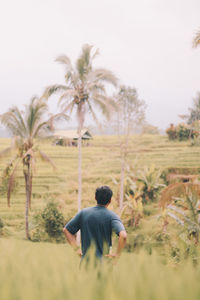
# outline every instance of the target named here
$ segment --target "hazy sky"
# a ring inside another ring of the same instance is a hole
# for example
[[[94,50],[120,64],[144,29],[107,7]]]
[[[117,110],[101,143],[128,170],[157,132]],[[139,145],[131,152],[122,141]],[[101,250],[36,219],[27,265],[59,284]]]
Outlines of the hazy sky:
[[[62,67],[53,60],[60,54],[65,53],[74,61],[80,53],[81,48],[84,43],[89,43],[100,49],[100,55],[95,65],[111,69],[118,77],[123,84],[134,86],[138,91],[139,95],[147,104],[147,122],[165,129],[171,123],[179,122],[178,114],[186,113],[188,108],[192,103],[192,99],[200,89],[200,48],[192,49],[192,39],[196,30],[200,29],[200,0],[103,0],[99,1],[93,0],[0,0],[0,36],[1,40],[0,47],[0,113],[4,112],[13,104],[21,105],[27,103],[33,94],[40,96],[45,86],[54,83],[62,83],[64,71]]]

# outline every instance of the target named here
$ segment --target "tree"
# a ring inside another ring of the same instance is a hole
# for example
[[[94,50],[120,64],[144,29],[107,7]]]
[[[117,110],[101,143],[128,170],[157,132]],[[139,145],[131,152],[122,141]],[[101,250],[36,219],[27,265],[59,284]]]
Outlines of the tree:
[[[129,137],[133,130],[144,121],[145,115],[145,105],[144,101],[140,100],[137,93],[136,89],[132,87],[121,86],[119,92],[117,96],[118,110],[117,114],[118,132],[120,138],[121,160],[121,168],[120,189],[120,193],[119,206],[121,211],[123,206],[124,190],[124,182],[126,163],[127,158],[128,148]]]
[[[22,163],[25,182],[26,202],[25,214],[26,232],[26,237],[30,240],[29,231],[29,218],[28,214],[31,206],[32,182],[33,172],[35,168],[36,154],[43,160],[49,163],[54,167],[54,165],[50,158],[44,153],[43,153],[35,143],[35,139],[43,137],[52,130],[53,122],[62,118],[67,119],[67,116],[63,114],[52,115],[44,122],[44,117],[48,110],[47,103],[35,97],[30,100],[30,104],[25,106],[25,111],[20,111],[17,106],[12,107],[9,111],[0,116],[0,122],[9,130],[13,137],[13,145],[0,153],[0,157],[3,157],[9,151],[15,150],[15,154],[10,163],[6,167],[3,174],[8,174],[7,170],[9,170],[9,174],[7,194],[8,206],[10,206],[10,201],[11,193],[15,184],[16,174],[18,168],[21,162]]]
[[[200,30],[198,31],[197,31],[195,36],[193,40],[193,47],[195,47],[195,48],[199,46],[200,44]]]
[[[198,120],[200,120],[200,92],[198,92],[196,97],[193,100],[193,107],[188,109],[190,112],[188,116],[187,121],[188,124],[192,124],[194,122]]]
[[[93,46],[86,44],[82,46],[82,52],[76,62],[75,66],[73,66],[69,57],[62,55],[55,60],[65,66],[65,85],[57,84],[45,88],[44,97],[48,98],[53,94],[58,93],[60,94],[59,103],[64,112],[69,111],[70,115],[74,109],[76,110],[78,123],[78,199],[78,211],[82,210],[81,209],[82,183],[82,156],[81,133],[84,123],[86,112],[89,111],[92,115],[93,119],[98,122],[96,114],[94,110],[94,106],[98,106],[106,117],[109,118],[110,113],[114,106],[114,100],[106,95],[106,91],[105,82],[116,86],[117,82],[117,79],[111,71],[100,68],[93,68],[93,61],[99,53],[98,50],[93,53]]]
[[[200,120],[200,92],[198,92],[196,97],[193,100],[193,104],[192,108],[189,108],[189,114],[183,115],[179,115],[180,117],[181,118],[187,122],[187,124],[191,125],[192,124],[195,122]]]

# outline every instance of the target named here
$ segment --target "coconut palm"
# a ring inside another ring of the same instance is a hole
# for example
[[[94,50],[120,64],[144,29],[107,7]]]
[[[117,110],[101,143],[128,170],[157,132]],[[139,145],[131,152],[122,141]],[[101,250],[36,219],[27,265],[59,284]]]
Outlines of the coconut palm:
[[[44,97],[48,98],[53,94],[58,93],[60,94],[59,103],[64,111],[69,111],[71,115],[73,110],[76,110],[78,123],[78,158],[78,212],[81,208],[82,180],[81,163],[82,158],[81,149],[81,131],[83,127],[86,112],[90,112],[94,120],[98,122],[96,114],[94,110],[94,106],[98,106],[106,117],[109,118],[110,112],[114,106],[114,102],[112,98],[107,96],[105,84],[108,83],[116,86],[117,80],[113,73],[108,70],[100,68],[93,68],[93,61],[99,53],[97,49],[93,54],[93,46],[85,44],[82,48],[82,52],[76,62],[75,66],[73,66],[70,59],[64,55],[59,56],[56,61],[64,65],[65,69],[65,85],[57,84],[47,87],[44,93]]]
[[[35,143],[35,139],[46,136],[51,131],[54,121],[63,118],[67,119],[67,116],[63,114],[51,115],[45,122],[43,117],[44,117],[48,110],[47,103],[34,96],[31,100],[29,105],[26,105],[24,111],[19,110],[16,106],[12,107],[9,111],[0,116],[0,122],[9,130],[13,137],[13,142],[11,146],[0,153],[0,157],[1,157],[15,149],[15,154],[4,170],[4,174],[9,174],[8,182],[7,195],[8,206],[10,206],[10,201],[11,193],[15,184],[16,174],[17,170],[21,163],[22,163],[25,182],[26,202],[25,216],[26,224],[26,236],[29,240],[29,226],[28,213],[31,206],[32,184],[32,178],[35,167],[36,155],[53,166],[54,165],[50,158],[46,154],[41,151]]]
[[[195,47],[195,48],[199,46],[200,46],[200,30],[198,31],[197,31],[195,36],[193,40],[193,47]]]

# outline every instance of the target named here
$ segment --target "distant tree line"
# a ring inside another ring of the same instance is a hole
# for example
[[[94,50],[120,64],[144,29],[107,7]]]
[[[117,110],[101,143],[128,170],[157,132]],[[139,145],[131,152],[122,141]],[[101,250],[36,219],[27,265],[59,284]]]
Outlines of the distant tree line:
[[[198,138],[200,135],[200,93],[197,93],[197,95],[193,100],[193,105],[189,110],[188,114],[179,116],[184,120],[184,122],[179,124],[176,126],[172,123],[169,128],[167,128],[166,132],[170,140],[177,140],[181,141],[185,140]]]

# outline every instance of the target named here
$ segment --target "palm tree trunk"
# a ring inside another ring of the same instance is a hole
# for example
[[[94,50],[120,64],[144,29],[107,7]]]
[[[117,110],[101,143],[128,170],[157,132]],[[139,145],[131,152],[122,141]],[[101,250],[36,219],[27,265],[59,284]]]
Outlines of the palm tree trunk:
[[[121,169],[120,186],[120,194],[119,205],[120,211],[122,210],[124,201],[124,185],[125,171],[127,155],[128,141],[129,136],[130,135],[126,134],[124,142],[122,142],[121,147]]]
[[[124,185],[125,169],[125,157],[123,151],[124,153],[124,149],[120,150],[122,151],[121,168],[121,172],[120,183],[120,192],[119,205],[120,211],[122,210],[123,206],[124,190]],[[122,146],[123,148],[123,145]]]
[[[31,203],[32,189],[32,175],[30,172],[30,176],[29,183],[30,181],[29,186],[30,189],[29,190],[29,208],[31,211]]]
[[[83,121],[82,123],[83,117],[81,113],[81,109],[79,112],[78,121],[78,211],[79,213],[81,209],[82,195],[82,138],[81,133],[83,125]],[[77,234],[77,243],[80,244],[80,230]]]
[[[81,124],[79,124],[78,131],[78,213],[81,209],[82,192],[82,149],[81,132],[82,128]]]
[[[26,197],[25,214],[25,221],[26,237],[28,239],[30,239],[29,230],[29,209],[30,197],[31,183],[30,176],[31,178],[30,171],[30,162],[28,162],[26,166],[27,168],[27,170],[24,170],[25,183]]]

